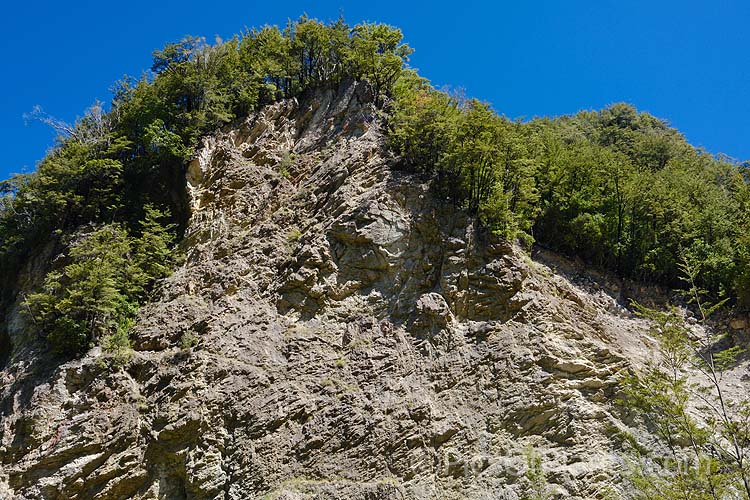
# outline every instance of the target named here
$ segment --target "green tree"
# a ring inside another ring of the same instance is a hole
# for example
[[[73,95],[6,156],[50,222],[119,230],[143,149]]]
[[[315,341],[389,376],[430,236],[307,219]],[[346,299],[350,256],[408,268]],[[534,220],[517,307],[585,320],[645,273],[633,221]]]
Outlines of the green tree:
[[[426,79],[420,77],[413,71],[405,71],[397,81],[394,87],[394,97],[389,118],[389,138],[391,146],[401,157],[404,166],[409,170],[423,173],[443,175],[441,161],[455,132],[455,128],[461,113],[457,100],[446,93],[435,91]]]
[[[133,306],[128,297],[128,283],[134,272],[130,259],[131,249],[127,234],[121,226],[115,224],[102,227],[80,236],[78,240],[71,242],[66,257],[68,263],[59,270],[53,270],[46,276],[41,292],[30,294],[24,302],[33,320],[57,351],[67,354],[77,354],[102,337],[115,331],[120,323],[132,312]]]
[[[363,23],[354,27],[352,45],[352,64],[356,76],[369,80],[373,85],[376,96],[376,105],[382,104],[383,97],[390,97],[393,87],[401,73],[402,67],[414,50],[406,44],[402,43],[403,35],[400,29],[383,24]]]
[[[283,97],[290,97],[292,93],[292,77],[294,71],[290,53],[290,40],[275,26],[266,26],[260,29],[249,30],[242,38],[238,48],[241,66],[247,69],[248,73],[258,82],[258,104],[267,104]]]
[[[750,401],[743,400],[730,407],[723,378],[724,372],[731,367],[740,351],[738,347],[718,349],[722,335],[715,335],[707,323],[708,318],[723,302],[710,304],[705,301],[706,292],[696,284],[700,269],[693,261],[685,260],[681,267],[687,287],[685,295],[696,309],[705,334],[694,336],[676,310],[660,311],[636,305],[639,314],[653,322],[651,332],[659,341],[659,354],[641,374],[633,375],[626,380],[625,399],[627,406],[643,418],[656,432],[668,449],[669,457],[655,457],[662,467],[660,474],[647,473],[641,468],[636,469],[633,479],[637,498],[703,498],[720,499],[739,495],[750,499],[750,483],[747,463],[750,451]],[[702,375],[702,382],[692,382],[685,371],[689,366]],[[693,407],[700,409],[700,421],[693,417]]]
[[[139,224],[140,235],[132,242],[134,263],[138,271],[137,278],[134,283],[136,294],[142,298],[143,293],[151,288],[155,282],[168,276],[171,272],[175,262],[173,248],[175,236],[176,225],[162,222],[170,220],[170,214],[166,211],[159,210],[150,204],[144,207],[145,217]]]

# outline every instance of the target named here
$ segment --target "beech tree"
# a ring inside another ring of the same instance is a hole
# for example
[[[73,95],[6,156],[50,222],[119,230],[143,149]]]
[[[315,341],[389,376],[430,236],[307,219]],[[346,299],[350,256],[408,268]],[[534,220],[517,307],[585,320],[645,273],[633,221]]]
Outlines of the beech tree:
[[[363,23],[354,27],[352,45],[354,73],[370,81],[374,86],[376,97],[376,106],[382,103],[382,96],[390,96],[391,89],[400,75],[404,63],[414,50],[407,45],[402,43],[403,35],[400,29],[383,24]]]

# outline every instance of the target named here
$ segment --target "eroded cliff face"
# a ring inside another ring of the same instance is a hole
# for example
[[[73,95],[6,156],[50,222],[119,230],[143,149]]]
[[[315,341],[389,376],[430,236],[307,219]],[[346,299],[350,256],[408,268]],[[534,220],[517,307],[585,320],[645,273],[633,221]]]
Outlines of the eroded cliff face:
[[[266,108],[232,129],[207,138],[186,173],[192,210],[185,241],[186,261],[162,284],[157,300],[143,309],[132,335],[135,353],[124,370],[107,369],[97,348],[79,360],[52,367],[31,350],[15,356],[2,371],[0,442],[0,498],[57,499],[175,499],[320,498],[520,498],[527,487],[525,449],[532,445],[540,454],[557,498],[598,498],[617,486],[618,430],[625,428],[613,400],[625,370],[642,356],[643,326],[606,293],[585,290],[515,248],[478,232],[469,219],[435,198],[419,178],[394,170],[367,85],[349,84],[298,101],[285,101]],[[22,331],[22,318],[17,307],[8,318]]]

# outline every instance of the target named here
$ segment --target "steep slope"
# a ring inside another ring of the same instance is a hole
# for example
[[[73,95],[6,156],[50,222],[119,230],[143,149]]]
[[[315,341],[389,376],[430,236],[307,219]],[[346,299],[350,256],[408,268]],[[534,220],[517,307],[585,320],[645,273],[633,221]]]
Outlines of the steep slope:
[[[125,370],[109,370],[96,349],[81,359],[47,369],[36,352],[17,353],[1,373],[0,497],[60,499],[107,498],[222,499],[266,498],[519,498],[527,486],[525,449],[532,445],[540,454],[559,498],[598,498],[617,485],[619,429],[625,428],[613,403],[623,372],[643,356],[643,326],[604,292],[585,291],[517,249],[478,230],[466,216],[435,199],[418,177],[394,171],[368,85],[351,83],[301,99],[278,102],[229,129],[207,138],[186,173],[192,211],[184,244],[187,260],[161,287],[158,299],[143,309],[133,334],[135,353]],[[16,336],[26,327],[18,305],[9,318]]]

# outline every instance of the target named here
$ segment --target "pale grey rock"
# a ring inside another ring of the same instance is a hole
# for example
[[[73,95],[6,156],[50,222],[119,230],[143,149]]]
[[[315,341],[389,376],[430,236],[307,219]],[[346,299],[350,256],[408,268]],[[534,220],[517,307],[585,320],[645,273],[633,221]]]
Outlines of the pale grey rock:
[[[612,430],[629,428],[613,402],[625,371],[644,357],[643,322],[630,316],[612,292],[586,290],[542,263],[530,260],[521,250],[480,231],[466,215],[434,197],[420,178],[395,170],[366,84],[345,84],[305,99],[275,103],[227,130],[206,138],[186,173],[191,212],[184,243],[186,262],[161,284],[158,299],[143,308],[132,336],[136,353],[124,370],[108,370],[99,351],[61,365],[52,364],[38,348],[17,352],[0,373],[0,497],[32,499],[281,499],[522,498],[527,484],[524,451],[530,445],[542,453],[555,498],[594,498],[608,487],[619,488],[620,445]],[[15,339],[33,334],[33,325],[25,324],[17,305],[9,317]],[[44,273],[26,271],[28,290]],[[185,335],[198,339],[191,348],[180,347]]]

